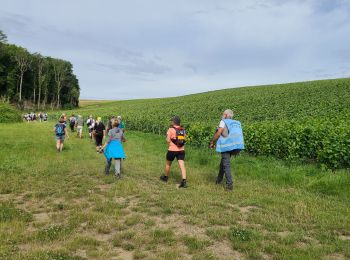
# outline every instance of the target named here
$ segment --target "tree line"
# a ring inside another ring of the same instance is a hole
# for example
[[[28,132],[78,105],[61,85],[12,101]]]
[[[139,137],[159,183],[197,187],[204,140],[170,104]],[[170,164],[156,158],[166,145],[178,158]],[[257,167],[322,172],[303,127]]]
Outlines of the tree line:
[[[27,107],[40,109],[41,108],[70,108],[77,107],[79,103],[80,87],[77,79],[73,72],[73,65],[68,61],[44,56],[39,53],[31,53],[24,48],[7,42],[7,36],[0,29],[0,100],[4,102],[16,103],[22,109]]]

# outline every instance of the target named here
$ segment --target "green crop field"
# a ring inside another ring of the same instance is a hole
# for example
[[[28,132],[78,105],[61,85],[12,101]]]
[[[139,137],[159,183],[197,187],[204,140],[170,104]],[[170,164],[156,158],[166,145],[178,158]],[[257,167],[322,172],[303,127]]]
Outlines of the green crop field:
[[[111,115],[124,115],[129,129],[152,133],[164,134],[169,123],[169,119],[174,115],[178,115],[182,118],[192,144],[198,146],[207,146],[210,138],[215,130],[223,110],[230,107],[236,114],[235,118],[243,123],[247,149],[248,152],[257,155],[270,155],[291,161],[297,161],[315,162],[323,167],[333,169],[350,167],[350,130],[349,126],[350,110],[350,78],[307,82],[254,87],[249,87],[223,90],[172,98],[118,101],[87,106],[77,111],[68,111],[68,113],[79,113],[85,116],[89,115],[107,117]]]

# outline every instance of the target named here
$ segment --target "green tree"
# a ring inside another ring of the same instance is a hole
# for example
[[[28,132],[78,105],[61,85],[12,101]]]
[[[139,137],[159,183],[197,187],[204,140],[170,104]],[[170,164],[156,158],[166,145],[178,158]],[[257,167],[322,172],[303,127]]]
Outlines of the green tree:
[[[15,60],[17,63],[20,78],[19,89],[19,102],[23,101],[22,100],[22,94],[23,78],[24,74],[30,67],[31,63],[31,59],[30,55],[27,50],[26,50],[23,48],[19,48],[15,55]]]

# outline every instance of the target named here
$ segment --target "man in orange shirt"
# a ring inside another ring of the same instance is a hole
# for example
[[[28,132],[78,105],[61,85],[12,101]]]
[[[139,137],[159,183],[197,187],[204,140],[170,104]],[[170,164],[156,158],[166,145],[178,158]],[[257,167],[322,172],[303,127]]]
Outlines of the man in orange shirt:
[[[186,170],[184,161],[185,159],[185,151],[184,147],[185,143],[185,131],[183,127],[180,126],[181,122],[180,117],[176,116],[171,120],[172,122],[171,126],[167,132],[167,136],[166,140],[168,144],[168,151],[166,155],[166,160],[165,173],[160,178],[162,181],[167,182],[172,163],[176,157],[181,171],[182,176],[182,180],[178,188],[187,188],[186,177]]]

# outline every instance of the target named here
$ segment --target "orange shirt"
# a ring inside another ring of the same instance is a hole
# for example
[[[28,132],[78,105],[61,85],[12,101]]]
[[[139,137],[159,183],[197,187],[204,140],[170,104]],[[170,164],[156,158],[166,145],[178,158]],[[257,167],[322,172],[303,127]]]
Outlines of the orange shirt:
[[[174,152],[180,151],[184,151],[184,147],[185,146],[179,147],[176,145],[171,141],[170,140],[168,151],[176,151]],[[170,139],[176,139],[176,130],[173,128],[169,128],[167,132],[167,137]]]

